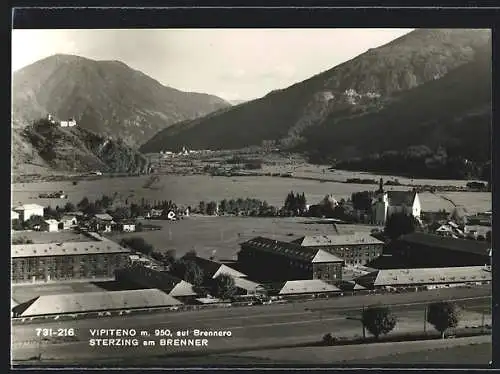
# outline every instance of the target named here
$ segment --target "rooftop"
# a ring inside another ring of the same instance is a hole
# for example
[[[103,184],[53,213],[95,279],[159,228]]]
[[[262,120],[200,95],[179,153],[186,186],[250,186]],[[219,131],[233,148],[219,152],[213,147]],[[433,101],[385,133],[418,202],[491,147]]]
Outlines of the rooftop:
[[[305,236],[292,242],[298,244],[304,246],[312,246],[345,245],[372,244],[384,244],[383,242],[375,238],[368,233],[355,233],[346,235],[343,234],[339,235],[325,235]]]
[[[474,240],[451,238],[438,235],[415,232],[413,233],[401,236],[397,241],[399,243],[403,243],[423,245],[446,250],[464,252],[488,256],[488,251],[491,245],[487,242]]]
[[[264,287],[260,284],[241,277],[235,277],[234,279],[236,287],[249,291],[264,290]]]
[[[95,214],[94,217],[100,220],[107,221],[112,221],[113,219],[114,218],[110,215],[106,213],[102,213],[104,214]]]
[[[24,204],[26,205],[19,206],[13,209],[16,211],[29,210],[41,209],[44,209],[44,207],[40,205],[36,204]]]
[[[205,276],[209,278],[214,278],[221,274],[228,274],[234,277],[246,277],[246,274],[240,272],[226,265],[219,262],[208,259],[202,257],[196,256],[197,257],[190,258],[202,269]]]
[[[399,206],[403,205],[408,206],[412,206],[415,199],[416,193],[415,191],[386,191],[387,194],[389,205],[394,206]]]
[[[317,279],[311,280],[297,280],[287,281],[280,291],[279,293],[280,295],[301,294],[315,293],[330,292],[340,292],[340,289],[321,280]]]
[[[466,267],[430,268],[404,269],[391,269],[379,270],[369,274],[358,277],[355,282],[364,285],[384,286],[428,284],[476,282],[483,281],[491,281],[491,271],[487,271],[484,266],[470,266]]]
[[[32,240],[34,244],[49,243],[76,242],[100,241],[101,238],[97,239],[90,236],[90,232],[86,235],[82,233],[78,233],[71,231],[64,231],[53,232],[35,231],[26,231],[18,232],[14,231],[12,234],[12,239],[23,238]]]
[[[50,243],[28,244],[19,244],[11,245],[11,257],[13,258],[54,256],[75,255],[107,254],[116,253],[129,253],[129,250],[108,239],[104,238],[100,241],[72,242]]]
[[[257,237],[240,244],[243,246],[251,246],[252,248],[271,253],[282,255],[294,259],[314,263],[345,262],[342,259],[321,249],[312,247],[306,247],[295,243],[285,242],[275,240],[262,237]]]
[[[156,289],[143,289],[139,290],[111,291],[81,293],[40,296],[14,308],[15,312],[20,313],[21,317],[29,316],[53,314],[74,313],[90,311],[98,311],[118,309],[126,309],[156,307],[179,305],[182,303],[174,298]]]

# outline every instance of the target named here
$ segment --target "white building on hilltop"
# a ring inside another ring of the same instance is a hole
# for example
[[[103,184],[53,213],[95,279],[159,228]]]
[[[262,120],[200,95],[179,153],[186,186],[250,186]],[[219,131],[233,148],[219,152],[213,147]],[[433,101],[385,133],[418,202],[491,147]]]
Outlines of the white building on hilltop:
[[[73,119],[72,119],[65,121],[61,121],[60,124],[61,127],[73,127],[77,125],[76,121]]]

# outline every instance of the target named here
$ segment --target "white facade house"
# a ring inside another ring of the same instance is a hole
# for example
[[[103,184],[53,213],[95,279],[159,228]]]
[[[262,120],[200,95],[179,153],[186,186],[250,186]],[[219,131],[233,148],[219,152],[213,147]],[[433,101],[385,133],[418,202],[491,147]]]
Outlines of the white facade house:
[[[19,217],[20,220],[24,222],[30,219],[30,217],[35,216],[39,216],[43,217],[44,215],[44,207],[40,205],[36,204],[25,204],[14,209],[14,212],[18,213]]]
[[[76,216],[66,215],[61,218],[61,221],[63,225],[63,229],[67,230],[77,225],[78,222]]]
[[[123,223],[122,226],[122,231],[125,232],[135,232],[136,228],[136,225],[133,223]]]
[[[59,229],[59,223],[58,221],[53,219],[48,219],[50,220],[45,220],[41,227],[43,231],[53,232],[57,232]]]
[[[60,126],[63,127],[73,127],[77,125],[76,121],[74,119],[70,119],[72,120],[62,121],[60,122]]]
[[[420,221],[421,209],[421,202],[418,193],[414,191],[387,191],[379,194],[372,206],[373,210],[374,223],[381,226],[384,226],[388,217],[395,213],[404,213],[408,215],[411,215]]]

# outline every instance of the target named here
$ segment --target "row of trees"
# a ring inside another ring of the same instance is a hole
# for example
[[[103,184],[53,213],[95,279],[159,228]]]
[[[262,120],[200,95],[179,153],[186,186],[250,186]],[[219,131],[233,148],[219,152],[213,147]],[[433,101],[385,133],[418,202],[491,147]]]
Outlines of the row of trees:
[[[491,164],[487,163],[474,162],[458,155],[450,154],[444,147],[439,147],[434,150],[424,145],[418,146],[411,146],[404,150],[398,151],[387,151],[380,154],[376,154],[363,158],[357,158],[335,163],[335,168],[347,170],[361,170],[392,174],[407,174],[413,177],[418,178],[453,179],[484,178],[484,180],[489,181],[488,175],[490,174]]]
[[[200,201],[200,202],[194,211],[200,214],[211,215],[220,214],[218,215],[229,214],[237,215],[241,214],[251,216],[278,216],[278,209],[275,207],[270,205],[265,201],[257,199],[246,198],[246,199],[239,198],[237,199],[229,199],[231,200],[224,199],[219,202],[213,201],[208,202]]]
[[[397,321],[396,315],[386,306],[379,305],[365,308],[364,308],[360,319],[363,329],[363,337],[365,329],[377,339],[382,335],[386,335],[396,327]],[[456,328],[460,320],[461,312],[460,308],[454,303],[450,302],[436,302],[428,305],[426,309],[426,322],[432,325],[440,334],[443,339],[447,330],[451,328]],[[336,339],[329,333],[323,337],[324,344],[332,344]]]

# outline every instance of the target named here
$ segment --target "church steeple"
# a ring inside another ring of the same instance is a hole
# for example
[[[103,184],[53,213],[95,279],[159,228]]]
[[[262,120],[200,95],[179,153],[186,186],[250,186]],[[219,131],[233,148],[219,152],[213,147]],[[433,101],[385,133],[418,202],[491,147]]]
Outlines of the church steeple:
[[[379,188],[377,192],[378,194],[382,194],[384,193],[383,186],[383,178],[381,177],[379,181]]]

